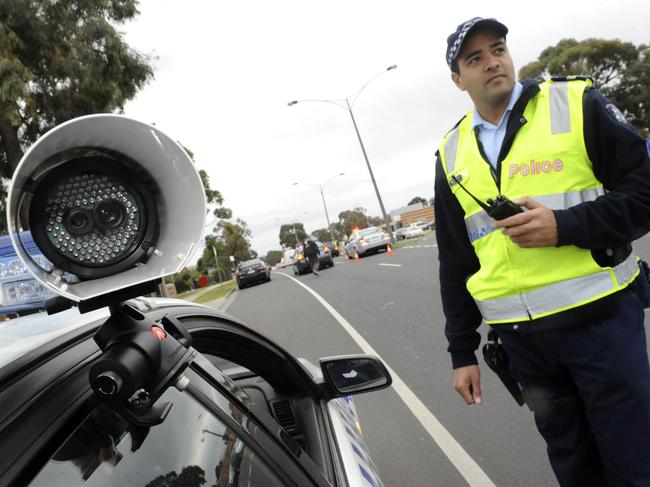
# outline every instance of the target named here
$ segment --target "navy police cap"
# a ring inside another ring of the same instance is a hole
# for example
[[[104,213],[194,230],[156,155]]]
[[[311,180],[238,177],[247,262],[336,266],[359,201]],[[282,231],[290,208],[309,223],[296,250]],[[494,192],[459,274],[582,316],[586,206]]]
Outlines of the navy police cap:
[[[478,26],[484,26],[492,28],[501,35],[505,37],[508,32],[508,28],[504,25],[493,18],[489,18],[485,19],[480,17],[475,17],[464,22],[457,27],[456,31],[451,34],[447,39],[447,45],[446,58],[447,64],[451,67],[453,62],[456,60],[461,50],[464,41],[467,35]]]

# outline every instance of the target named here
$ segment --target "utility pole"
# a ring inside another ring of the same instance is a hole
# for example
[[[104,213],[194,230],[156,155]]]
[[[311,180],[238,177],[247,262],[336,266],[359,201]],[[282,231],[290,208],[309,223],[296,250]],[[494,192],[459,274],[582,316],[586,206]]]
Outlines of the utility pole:
[[[214,245],[211,245],[214,256],[216,269],[218,274],[219,282],[219,284],[222,284],[222,278],[220,268],[218,261],[218,257],[216,249]]]

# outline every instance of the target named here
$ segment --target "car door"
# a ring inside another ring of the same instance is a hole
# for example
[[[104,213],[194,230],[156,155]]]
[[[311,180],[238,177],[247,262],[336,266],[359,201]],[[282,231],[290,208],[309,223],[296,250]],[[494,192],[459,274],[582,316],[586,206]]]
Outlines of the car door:
[[[383,485],[365,444],[352,398],[348,396],[330,400],[317,385],[323,383],[322,370],[304,359],[298,360],[254,330],[215,310],[202,311],[189,307],[185,309],[176,309],[172,312],[181,320],[193,337],[193,344],[210,362],[226,372],[252,401],[248,406],[259,419],[270,416],[280,425],[287,441],[296,443],[302,453],[299,457],[310,466],[314,466],[332,485],[358,487],[370,485],[379,487]],[[161,316],[165,310],[159,310],[152,317]],[[239,370],[228,369],[234,365],[240,366]]]
[[[313,478],[257,421],[228,399],[206,376],[214,373],[208,363],[193,363],[184,374],[189,383],[183,392],[171,386],[158,401],[171,403],[171,410],[162,423],[149,428],[130,424],[106,405],[100,405],[76,427],[28,485],[48,487],[79,485],[96,486],[199,487],[203,485],[264,487],[328,485],[325,481]]]
[[[97,401],[89,387],[88,371],[92,362],[99,354],[95,343],[84,333],[84,339],[43,362],[24,376],[24,380],[16,380],[2,390],[14,400],[2,402],[9,409],[0,419],[0,485],[30,485],[51,487],[76,485],[99,486],[196,487],[203,486],[299,487],[308,486],[328,487],[332,485],[271,417],[260,419],[246,407],[247,395],[198,353],[183,373],[183,386],[169,386],[154,404],[169,406],[163,421],[158,424],[142,424],[118,412],[112,405]],[[175,376],[169,384],[180,383]]]

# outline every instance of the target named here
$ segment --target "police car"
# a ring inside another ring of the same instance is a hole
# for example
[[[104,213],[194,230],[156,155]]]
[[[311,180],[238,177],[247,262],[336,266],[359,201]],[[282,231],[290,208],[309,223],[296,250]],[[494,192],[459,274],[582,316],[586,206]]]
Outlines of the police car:
[[[200,483],[183,483],[182,478],[205,479],[205,485],[280,486],[382,486],[365,444],[354,404],[349,394],[387,386],[391,380],[379,362],[369,357],[353,357],[323,360],[320,368],[295,358],[274,343],[237,320],[211,308],[179,300],[139,298],[128,303],[156,328],[185,342],[182,361],[147,399],[136,396],[121,405],[100,400],[89,382],[90,371],[102,358],[102,351],[93,338],[110,315],[106,308],[81,315],[76,307],[50,316],[41,313],[11,320],[0,328],[0,485],[70,486],[75,485],[157,486],[170,485],[204,485]],[[151,401],[142,408],[137,401]]]
[[[0,240],[0,316],[7,318],[28,314],[44,310],[44,304],[45,300],[55,296],[55,294],[33,278],[16,254],[9,235],[1,235]],[[41,262],[42,267],[47,268],[49,264],[36,247],[29,232],[22,232],[21,239],[25,245],[26,251]]]
[[[154,289],[161,276],[183,267],[201,236],[206,211],[200,178],[183,149],[156,128],[120,116],[102,115],[78,118],[50,131],[26,154],[14,174],[7,207],[12,241],[21,261],[37,281],[59,297],[47,302],[47,311],[0,323],[0,485],[68,486],[72,485],[159,486],[382,486],[381,481],[365,445],[351,395],[388,387],[392,379],[379,359],[364,355],[322,358],[318,366],[296,358],[246,324],[211,308],[178,300],[138,297]],[[18,217],[24,210],[29,216],[29,227],[38,248],[52,264],[48,268],[28,255],[21,243]]]

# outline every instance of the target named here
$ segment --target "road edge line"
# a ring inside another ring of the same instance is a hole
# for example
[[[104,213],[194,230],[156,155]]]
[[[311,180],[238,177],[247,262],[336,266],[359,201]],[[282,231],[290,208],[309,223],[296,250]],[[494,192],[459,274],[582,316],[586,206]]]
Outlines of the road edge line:
[[[439,421],[388,364],[382,359],[393,379],[393,387],[398,395],[457,470],[472,487],[496,487],[483,470]],[[284,273],[280,273],[308,291],[339,323],[366,354],[380,356],[377,352],[356,330],[339,312],[315,291],[297,279]]]

